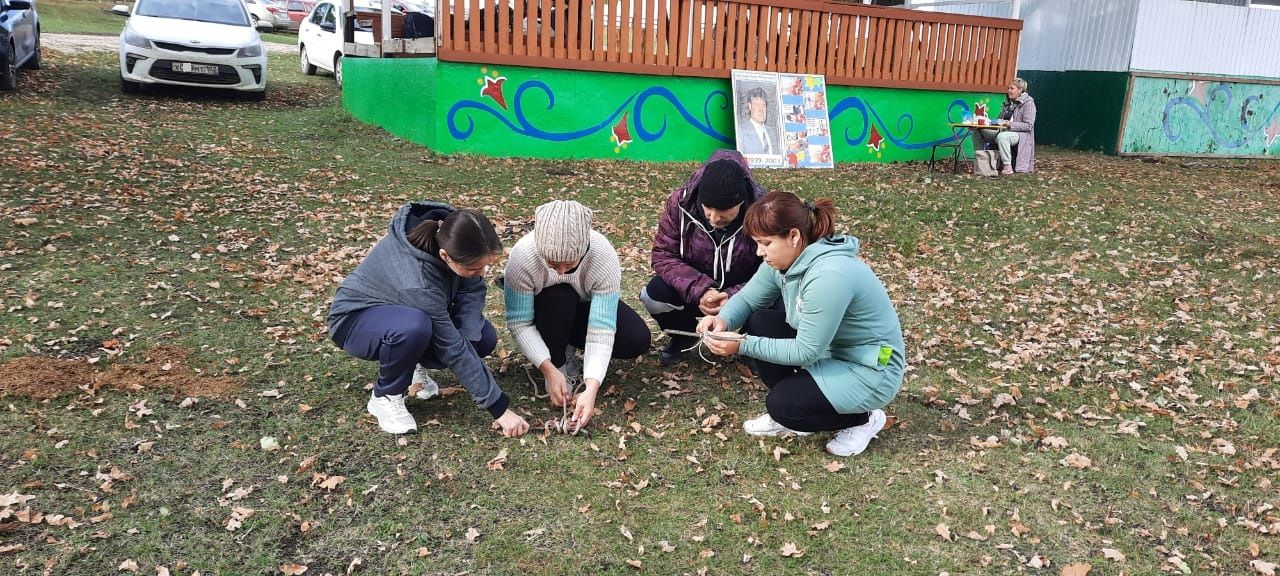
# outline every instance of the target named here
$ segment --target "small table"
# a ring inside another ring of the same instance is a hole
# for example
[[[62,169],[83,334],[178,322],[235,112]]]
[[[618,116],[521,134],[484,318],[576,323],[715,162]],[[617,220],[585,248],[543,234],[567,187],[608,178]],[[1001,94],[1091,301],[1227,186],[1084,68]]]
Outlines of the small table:
[[[971,123],[948,123],[953,132],[952,140],[933,145],[930,162],[930,170],[933,171],[937,157],[937,148],[950,148],[953,162],[953,173],[959,173],[962,161],[965,166],[971,170],[969,164],[972,160],[964,154],[964,147],[965,141],[971,138],[977,130],[986,129],[1001,131],[1008,130],[1007,126],[992,124]],[[977,140],[975,138],[975,150]]]

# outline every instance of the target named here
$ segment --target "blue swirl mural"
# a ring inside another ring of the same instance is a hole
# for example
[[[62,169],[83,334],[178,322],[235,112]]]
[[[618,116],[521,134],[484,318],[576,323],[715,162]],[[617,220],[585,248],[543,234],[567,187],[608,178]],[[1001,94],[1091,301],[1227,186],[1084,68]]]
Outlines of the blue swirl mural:
[[[1262,133],[1280,111],[1280,102],[1267,113],[1263,108],[1264,114],[1251,113],[1250,106],[1262,100],[1260,95],[1250,95],[1241,101],[1239,114],[1219,114],[1220,118],[1225,117],[1237,119],[1238,124],[1233,126],[1228,122],[1214,122],[1211,107],[1217,105],[1232,110],[1235,95],[1231,84],[1221,83],[1207,91],[1204,104],[1194,96],[1179,96],[1171,98],[1165,105],[1162,118],[1162,126],[1165,138],[1172,143],[1182,139],[1183,134],[1177,121],[1175,112],[1181,108],[1187,109],[1203,126],[1216,146],[1229,149],[1237,149],[1252,145],[1252,139]],[[1224,123],[1231,133],[1226,135],[1220,129]],[[1259,122],[1253,118],[1263,118]]]
[[[531,90],[540,93],[546,98],[545,110],[553,109],[556,99],[553,90],[545,82],[530,79],[520,84],[515,92],[511,108],[512,120],[501,110],[482,100],[460,100],[451,106],[446,117],[446,125],[451,136],[460,141],[470,137],[475,129],[474,113],[486,113],[507,126],[514,133],[536,139],[553,142],[565,142],[585,137],[610,128],[621,115],[629,110],[634,121],[636,134],[641,141],[651,142],[661,138],[668,128],[668,117],[663,114],[661,124],[652,130],[645,126],[641,112],[648,103],[666,101],[687,124],[710,137],[730,145],[734,143],[733,138],[717,131],[711,121],[713,104],[719,99],[719,111],[729,110],[730,96],[722,90],[711,91],[704,100],[701,118],[695,117],[670,90],[661,86],[652,86],[629,96],[602,120],[587,127],[568,131],[552,131],[535,126],[528,118],[525,100]]]
[[[910,113],[900,114],[893,130],[888,127],[879,114],[865,99],[854,96],[841,99],[831,110],[830,117],[832,124],[844,111],[853,110],[861,114],[861,132],[856,136],[850,137],[850,128],[845,128],[843,137],[849,146],[857,146],[863,144],[868,135],[873,122],[885,138],[901,149],[910,150],[929,148],[937,144],[953,142],[957,137],[954,133],[942,138],[920,142],[910,142],[909,139],[915,127],[915,121]],[[961,99],[955,99],[949,105],[946,112],[947,122],[958,123],[969,113],[969,105]]]

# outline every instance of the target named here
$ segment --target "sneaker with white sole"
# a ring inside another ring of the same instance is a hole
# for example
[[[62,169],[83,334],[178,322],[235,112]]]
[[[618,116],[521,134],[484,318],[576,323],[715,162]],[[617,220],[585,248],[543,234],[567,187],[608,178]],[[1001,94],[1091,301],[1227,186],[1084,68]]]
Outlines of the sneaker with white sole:
[[[395,395],[377,396],[372,394],[366,408],[370,414],[377,418],[380,429],[391,434],[403,434],[417,430],[416,421],[406,408],[404,395]]]
[[[826,449],[831,454],[844,457],[860,454],[866,449],[869,443],[886,425],[887,417],[883,410],[877,409],[871,412],[867,423],[859,426],[850,427],[839,431],[826,445]]]
[[[438,384],[431,376],[426,368],[419,365],[415,367],[412,379],[411,388],[416,390],[415,397],[422,400],[427,400],[440,394],[440,388]]]
[[[797,436],[807,436],[813,434],[809,432],[796,431],[788,428],[778,423],[767,413],[758,417],[747,421],[743,423],[743,429],[749,434],[755,436],[776,436],[784,434],[793,434]]]
[[[561,372],[569,379],[580,379],[582,376],[583,365],[581,360],[577,356],[574,349],[571,345],[566,347],[566,362],[560,368]]]

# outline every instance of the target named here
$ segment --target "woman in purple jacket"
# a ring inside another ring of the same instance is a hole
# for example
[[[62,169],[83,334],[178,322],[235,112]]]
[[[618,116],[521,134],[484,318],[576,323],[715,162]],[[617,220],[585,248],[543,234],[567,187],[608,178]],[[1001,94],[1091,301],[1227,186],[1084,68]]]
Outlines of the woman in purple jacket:
[[[670,195],[656,233],[651,258],[656,275],[640,293],[640,300],[662,329],[693,331],[699,316],[717,314],[728,299],[754,274],[762,261],[756,253],[756,243],[742,229],[742,221],[748,207],[766,193],[753,179],[745,158],[736,150],[719,150]],[[672,336],[666,348],[659,353],[662,365],[676,365],[683,356],[682,350],[694,344],[694,337]]]

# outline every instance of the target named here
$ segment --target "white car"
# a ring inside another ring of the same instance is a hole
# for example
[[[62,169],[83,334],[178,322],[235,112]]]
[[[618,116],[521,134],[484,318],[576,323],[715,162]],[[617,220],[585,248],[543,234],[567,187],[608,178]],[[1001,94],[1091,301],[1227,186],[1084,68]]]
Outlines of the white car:
[[[267,58],[259,33],[253,26],[242,0],[138,0],[131,11],[124,5],[113,6],[110,12],[129,17],[120,38],[119,61],[122,89],[126,93],[137,93],[144,84],[165,84],[230,89],[247,93],[256,100],[265,100],[267,86]]]
[[[243,0],[254,26],[273,30],[288,28],[290,23],[286,9],[271,0]]]
[[[342,21],[339,3],[332,0],[322,0],[317,2],[312,10],[300,24],[298,32],[298,44],[301,71],[306,75],[314,75],[318,69],[330,71],[339,87],[342,83],[342,61],[344,44],[342,30],[338,23]]]

